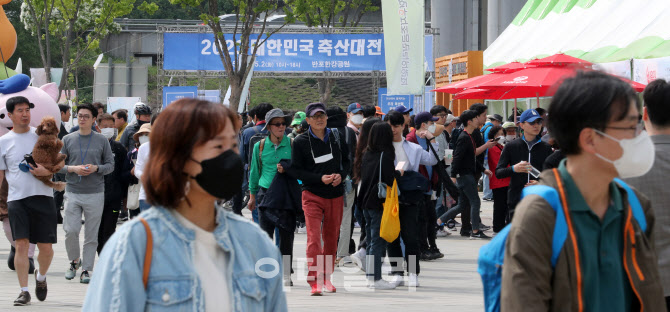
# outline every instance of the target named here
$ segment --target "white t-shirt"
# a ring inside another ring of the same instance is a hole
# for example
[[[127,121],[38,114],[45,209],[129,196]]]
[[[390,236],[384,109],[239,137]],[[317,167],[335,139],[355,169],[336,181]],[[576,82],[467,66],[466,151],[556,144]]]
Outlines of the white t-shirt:
[[[134,173],[136,177],[140,180],[139,184],[140,184],[139,200],[146,200],[146,194],[142,184],[141,179],[144,169],[149,157],[150,151],[150,147],[148,143],[145,143],[140,146],[138,150],[137,161],[135,167]]]
[[[403,141],[399,142],[393,142],[393,144],[395,151],[396,163],[405,162],[405,164],[408,164],[408,157],[404,149],[403,145]]]
[[[0,170],[4,170],[9,187],[8,194],[8,202],[20,200],[32,196],[46,196],[53,197],[53,190],[37,179],[29,172],[24,172],[19,169],[19,165],[24,159],[24,155],[32,153],[34,146],[38,140],[38,136],[35,132],[37,128],[31,127],[29,132],[18,134],[12,131],[0,137]]]
[[[227,275],[233,272],[228,272],[228,262],[226,258],[225,251],[217,244],[216,239],[213,233],[206,231],[194,224],[176,211],[172,212],[181,225],[195,232],[193,266],[201,282],[205,300],[205,311],[222,311],[226,312],[232,310],[232,303],[229,297],[229,288]]]

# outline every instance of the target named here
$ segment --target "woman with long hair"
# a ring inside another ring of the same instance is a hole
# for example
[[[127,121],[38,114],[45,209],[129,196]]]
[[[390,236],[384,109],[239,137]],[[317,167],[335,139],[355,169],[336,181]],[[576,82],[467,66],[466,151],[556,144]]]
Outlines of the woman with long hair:
[[[362,208],[365,217],[366,225],[367,257],[366,272],[369,282],[369,287],[376,289],[395,289],[395,284],[384,281],[381,276],[381,267],[386,249],[386,241],[380,237],[380,227],[385,199],[380,199],[378,195],[378,183],[382,182],[389,186],[393,184],[395,177],[395,151],[393,145],[393,134],[390,124],[382,122],[373,125],[370,131],[368,145],[362,161],[367,165],[361,171],[361,186],[358,198],[358,206]]]
[[[281,255],[276,247],[258,227],[215,204],[218,199],[228,200],[240,190],[243,177],[243,164],[238,152],[237,135],[239,128],[237,116],[222,105],[195,99],[181,99],[170,104],[156,121],[150,135],[151,152],[142,179],[148,202],[153,206],[122,226],[107,242],[102,252],[83,306],[84,311],[141,311],[145,310],[198,311],[260,311],[268,309],[287,311],[286,299],[282,289]]]

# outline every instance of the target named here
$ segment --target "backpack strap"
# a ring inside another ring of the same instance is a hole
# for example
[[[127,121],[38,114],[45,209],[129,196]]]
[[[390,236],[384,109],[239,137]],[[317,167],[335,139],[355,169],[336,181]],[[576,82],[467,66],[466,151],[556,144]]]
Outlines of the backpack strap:
[[[151,265],[152,260],[153,240],[151,230],[147,222],[144,218],[140,217],[139,216],[139,220],[143,225],[145,229],[147,236],[146,246],[146,250],[143,268],[143,274],[142,278],[145,290],[147,289],[148,282]]]
[[[522,198],[531,195],[538,195],[548,202],[556,213],[556,218],[553,235],[552,246],[552,252],[551,261],[552,267],[555,267],[558,258],[568,234],[568,228],[562,204],[557,190],[549,186],[543,185],[532,185],[524,188],[522,192]]]
[[[633,189],[622,180],[618,178],[615,178],[614,181],[626,191],[629,204],[631,208],[632,213],[638,224],[643,232],[646,232],[647,226],[646,218],[640,202]]]
[[[265,143],[267,139],[267,137],[266,137],[262,139],[259,144],[259,152],[258,156],[259,166],[259,171],[263,172],[262,171],[262,155]]]

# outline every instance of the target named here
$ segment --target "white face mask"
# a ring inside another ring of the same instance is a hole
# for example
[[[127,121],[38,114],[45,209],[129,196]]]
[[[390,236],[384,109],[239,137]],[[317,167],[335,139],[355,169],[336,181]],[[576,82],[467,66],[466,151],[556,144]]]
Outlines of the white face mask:
[[[115,136],[115,131],[113,130],[117,130],[114,128],[102,128],[101,130],[101,134],[107,138],[108,140]]]
[[[497,143],[502,144],[503,144],[503,145],[507,143],[507,141],[505,137],[504,136],[500,136],[496,138],[497,142]]]
[[[430,125],[427,129],[429,133],[430,132],[431,134],[435,133],[436,128],[436,124],[432,123],[434,124]]]
[[[621,158],[612,161],[597,153],[596,156],[607,162],[612,163],[616,169],[620,178],[629,178],[641,176],[647,173],[653,165],[655,157],[655,147],[651,139],[646,131],[641,132],[638,136],[632,139],[617,139],[600,131],[594,130],[598,133],[606,137],[619,143],[623,151]]]
[[[142,136],[140,137],[139,138],[139,142],[141,146],[143,144],[149,142],[149,136]]]
[[[353,115],[350,119],[351,122],[356,125],[359,125],[363,123],[363,119],[364,119],[363,115],[359,114]]]
[[[514,135],[507,135],[505,136],[506,142],[510,142],[514,140],[517,137]]]

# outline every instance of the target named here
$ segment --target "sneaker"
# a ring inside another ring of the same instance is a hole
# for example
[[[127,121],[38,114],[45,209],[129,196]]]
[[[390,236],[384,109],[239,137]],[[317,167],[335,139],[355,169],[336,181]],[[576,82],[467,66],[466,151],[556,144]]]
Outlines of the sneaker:
[[[39,301],[43,301],[46,299],[47,293],[47,283],[45,278],[45,280],[41,282],[37,280],[38,271],[34,273],[36,283],[35,292],[36,296]]]
[[[434,259],[432,253],[430,251],[426,250],[424,251],[422,251],[420,255],[420,260],[423,261],[432,260]]]
[[[361,227],[359,223],[356,221],[354,225],[355,228],[360,228]]]
[[[408,279],[408,287],[419,287],[418,275],[413,273],[410,273]]]
[[[395,289],[396,285],[393,283],[388,282],[382,279],[376,281],[369,284],[368,288],[372,289],[383,290],[388,290]]]
[[[481,200],[486,201],[493,201],[493,199],[491,198],[484,198]]]
[[[90,277],[88,271],[84,270],[83,270],[80,277],[80,283],[84,284],[88,284],[90,281]]]
[[[436,248],[432,248],[430,251],[433,255],[433,259],[437,259],[445,257],[443,256],[445,255],[441,253],[439,249],[435,247]]]
[[[481,224],[480,226],[480,230],[483,231],[487,231],[491,229],[491,226],[489,226]]]
[[[10,252],[7,259],[7,264],[9,269],[13,271],[15,270],[14,262],[15,254],[15,247],[12,246],[10,249]]]
[[[351,256],[351,257],[353,261],[361,270],[366,271],[366,265],[365,261],[366,255],[366,250],[362,248],[352,255]]]
[[[332,293],[336,293],[336,289],[335,287],[330,280],[325,280],[324,283],[324,287],[326,292]]]
[[[306,226],[304,225],[298,228],[298,234],[306,234]]]
[[[472,231],[469,231],[465,232],[461,231],[460,235],[463,237],[470,237],[472,235]]]
[[[482,231],[478,231],[480,232],[474,233],[470,236],[470,239],[488,239],[492,238],[488,236]]]
[[[405,285],[404,280],[404,275],[394,274],[392,276],[392,280],[390,283],[394,285],[395,285],[395,287],[403,286]]]
[[[293,286],[293,283],[290,277],[288,277],[283,279],[283,286],[285,287],[289,287]]]
[[[28,291],[22,291],[18,297],[14,302],[14,306],[21,306],[30,305],[31,297]]]
[[[451,235],[451,233],[442,229],[439,229],[436,234],[436,237],[445,237]]]
[[[461,227],[462,225],[461,223],[454,220],[453,220],[455,228],[456,227]]]
[[[67,280],[71,280],[76,276],[76,272],[81,266],[81,261],[75,262],[76,261],[72,261],[70,264],[70,268],[65,272],[65,277]]]
[[[311,296],[322,296],[322,292],[321,285],[317,283],[313,283],[312,285],[311,283]]]

